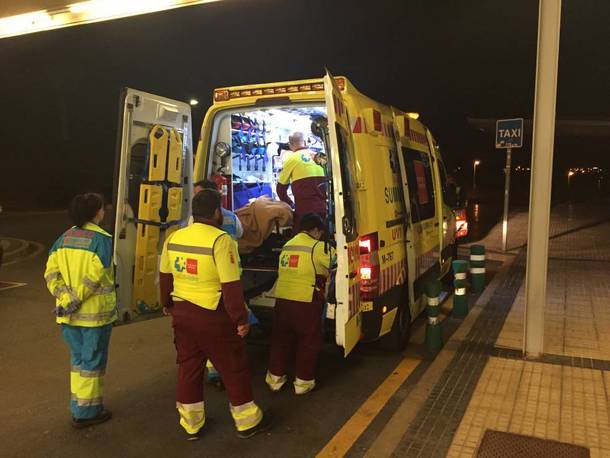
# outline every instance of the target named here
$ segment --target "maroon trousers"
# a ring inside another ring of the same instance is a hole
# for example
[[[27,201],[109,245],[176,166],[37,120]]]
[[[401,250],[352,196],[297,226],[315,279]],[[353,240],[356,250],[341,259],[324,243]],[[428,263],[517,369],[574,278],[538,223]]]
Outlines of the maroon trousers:
[[[270,356],[269,370],[273,375],[280,376],[286,375],[287,367],[291,359],[295,358],[295,376],[302,380],[315,380],[315,370],[318,357],[322,347],[322,315],[324,303],[324,299],[308,303],[281,299],[277,299],[274,311],[272,341]]]
[[[253,400],[250,373],[244,340],[237,335],[235,326],[222,306],[215,311],[206,310],[189,302],[175,301],[172,313],[178,367],[177,402],[189,404],[203,401],[204,364],[210,359],[222,378],[231,405],[239,406]]]

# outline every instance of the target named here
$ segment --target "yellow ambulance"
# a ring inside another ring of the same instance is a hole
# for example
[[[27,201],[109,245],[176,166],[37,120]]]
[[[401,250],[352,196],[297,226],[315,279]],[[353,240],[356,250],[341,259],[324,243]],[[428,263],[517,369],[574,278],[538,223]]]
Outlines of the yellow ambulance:
[[[204,119],[193,164],[189,105],[133,90],[125,91],[118,152],[115,252],[119,281],[119,296],[126,318],[134,309],[137,313],[158,307],[156,288],[157,259],[164,238],[189,217],[192,182],[211,177],[224,188],[223,206],[235,211],[263,195],[276,200],[275,190],[289,134],[297,131],[305,133],[309,149],[326,157],[329,229],[337,250],[337,263],[326,313],[327,323],[334,324],[334,339],[347,356],[358,342],[380,339],[390,348],[401,349],[408,343],[410,324],[425,307],[424,288],[425,281],[448,274],[455,249],[455,218],[451,207],[444,164],[434,137],[416,116],[377,102],[360,93],[346,77],[333,77],[327,73],[325,78],[215,89],[212,104]],[[272,289],[277,275],[277,258],[290,232],[279,227],[255,252],[242,255],[243,279],[249,305],[260,318],[271,312],[275,302]],[[163,179],[154,180],[155,164],[168,172]],[[183,168],[179,179],[168,180],[171,169]],[[154,144],[161,142],[157,155]],[[134,160],[133,151],[141,151]],[[132,173],[135,165],[140,175]]]

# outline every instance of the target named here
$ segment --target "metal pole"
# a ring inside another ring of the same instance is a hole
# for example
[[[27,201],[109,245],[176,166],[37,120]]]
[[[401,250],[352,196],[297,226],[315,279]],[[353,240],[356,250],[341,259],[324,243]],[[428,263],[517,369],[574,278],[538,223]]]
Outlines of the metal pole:
[[[476,170],[477,164],[475,160],[473,163],[473,191],[476,190]]]
[[[504,202],[503,220],[502,231],[502,250],[505,252],[507,249],[508,216],[509,202],[510,184],[511,168],[511,164],[512,148],[507,148],[506,153],[505,179]]]
[[[527,357],[534,358],[538,357],[543,353],[544,330],[544,311],[546,299],[546,291],[551,194],[557,85],[561,15],[561,0],[540,0],[539,8],[538,44],[534,114],[528,237],[526,281],[526,301],[524,331],[524,351]]]

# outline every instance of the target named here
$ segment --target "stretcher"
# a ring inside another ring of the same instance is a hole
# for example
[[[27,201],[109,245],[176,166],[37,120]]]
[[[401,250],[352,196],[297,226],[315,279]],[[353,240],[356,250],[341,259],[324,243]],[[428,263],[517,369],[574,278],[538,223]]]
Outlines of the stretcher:
[[[181,135],[176,129],[169,129],[160,125],[156,125],[151,128],[148,140],[147,166],[139,190],[139,202],[138,213],[135,217],[137,224],[133,294],[131,307],[133,311],[140,314],[160,309],[158,280],[159,276],[159,254],[166,238],[178,228],[181,221],[183,197],[183,147]]]

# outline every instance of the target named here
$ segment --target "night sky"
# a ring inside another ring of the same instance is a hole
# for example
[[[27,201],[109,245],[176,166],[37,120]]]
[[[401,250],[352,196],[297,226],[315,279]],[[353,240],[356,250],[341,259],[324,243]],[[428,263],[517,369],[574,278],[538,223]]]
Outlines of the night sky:
[[[319,77],[327,66],[335,75],[346,75],[366,95],[408,111],[418,111],[438,140],[448,164],[468,166],[474,156],[483,160],[485,167],[480,171],[491,179],[501,171],[503,155],[493,149],[493,141],[467,125],[466,117],[532,117],[533,107],[538,8],[535,0],[407,0],[360,2],[340,0],[228,1],[0,40],[0,99],[2,105],[0,147],[0,204],[14,208],[61,207],[72,194],[90,187],[111,195],[120,87],[127,86],[186,101],[195,96],[201,102],[194,110],[196,139],[214,87]],[[610,26],[610,2],[606,0],[563,0],[563,9],[557,117],[610,119]],[[572,165],[610,165],[608,138],[582,139],[557,139],[556,169]],[[529,165],[530,138],[523,149],[514,155],[515,164]]]

